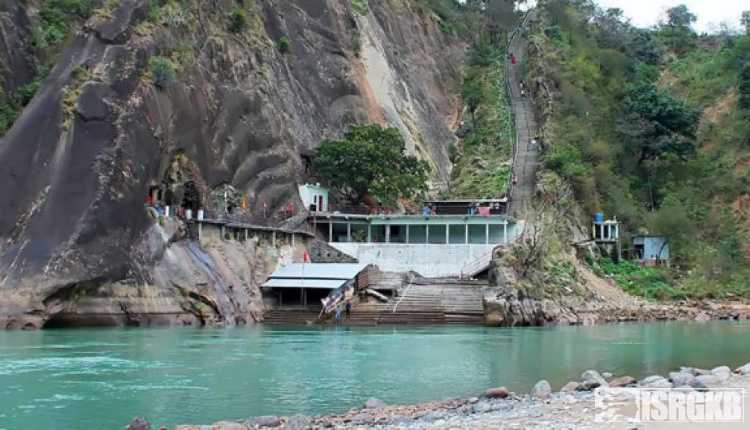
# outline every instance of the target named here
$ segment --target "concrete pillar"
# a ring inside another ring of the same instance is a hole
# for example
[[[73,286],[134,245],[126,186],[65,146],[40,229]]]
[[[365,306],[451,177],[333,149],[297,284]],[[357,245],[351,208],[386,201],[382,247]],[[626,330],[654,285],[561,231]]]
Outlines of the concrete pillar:
[[[247,241],[248,239],[248,230],[246,227],[244,230],[244,240]]]
[[[347,242],[352,242],[351,227],[351,223],[347,223]]]
[[[430,225],[428,224],[426,224],[426,230],[425,228],[426,236],[426,242],[424,243],[429,244],[430,242]]]
[[[332,224],[333,224],[332,220],[329,220],[329,235],[328,233],[329,239],[329,243],[332,242],[333,242],[332,235],[333,237],[333,229]]]
[[[465,226],[465,244],[469,244],[469,226],[467,223]]]
[[[408,244],[410,241],[410,227],[408,223],[406,226],[406,243]]]
[[[272,234],[272,246],[276,247],[276,231],[273,231]]]
[[[224,240],[225,238],[225,227],[223,224],[220,229],[221,240]]]
[[[446,244],[450,244],[450,224],[446,224],[445,227],[445,232]]]
[[[486,238],[485,244],[489,244],[489,224],[485,224],[485,234]]]
[[[202,223],[198,223],[198,237],[199,241],[201,240],[202,236]]]
[[[385,228],[385,241],[386,243],[390,243],[390,237],[391,227],[390,225],[386,225]]]
[[[295,234],[293,231],[291,234],[291,239],[292,247],[296,246],[295,245]]]
[[[371,224],[368,223],[367,228],[367,243],[371,243],[372,241],[372,237]]]
[[[507,223],[506,221],[503,225],[503,243],[506,244],[508,243],[507,227]]]

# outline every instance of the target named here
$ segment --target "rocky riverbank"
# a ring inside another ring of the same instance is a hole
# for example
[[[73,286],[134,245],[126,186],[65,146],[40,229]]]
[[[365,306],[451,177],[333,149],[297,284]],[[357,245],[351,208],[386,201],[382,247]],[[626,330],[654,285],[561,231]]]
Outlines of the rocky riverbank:
[[[483,304],[486,325],[498,326],[591,325],[618,322],[651,321],[673,321],[745,320],[750,319],[750,304],[741,300],[726,301],[704,300],[656,301],[633,296],[626,292],[612,280],[601,277],[578,259],[569,255],[560,257],[564,265],[570,269],[569,276],[554,280],[548,270],[534,270],[523,276],[513,267],[505,262],[504,258],[509,252],[504,249],[498,249],[490,273],[490,287],[484,291]]]
[[[732,371],[729,366],[720,366],[710,370],[687,367],[682,367],[666,375],[654,375],[638,380],[628,375],[618,375],[590,370],[583,373],[578,380],[571,381],[555,392],[549,383],[543,380],[534,385],[529,394],[516,394],[502,387],[488,389],[480,396],[467,399],[452,399],[413,405],[387,405],[378,399],[370,399],[360,409],[354,409],[342,414],[312,417],[299,415],[288,417],[267,416],[250,418],[242,422],[224,421],[205,426],[197,425],[179,425],[174,430],[240,430],[263,429],[295,430],[312,429],[396,429],[412,430],[435,429],[535,429],[555,430],[570,429],[605,429],[620,428],[611,423],[594,423],[594,390],[599,387],[609,387],[678,388],[692,390],[725,387],[750,389],[750,363]],[[150,424],[141,418],[136,418],[126,430],[152,430]],[[634,428],[632,424],[621,428]]]

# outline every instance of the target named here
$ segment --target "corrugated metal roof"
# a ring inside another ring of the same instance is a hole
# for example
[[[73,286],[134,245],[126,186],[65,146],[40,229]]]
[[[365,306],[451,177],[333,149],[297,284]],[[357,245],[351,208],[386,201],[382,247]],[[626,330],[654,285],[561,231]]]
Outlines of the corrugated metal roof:
[[[278,268],[262,286],[269,288],[315,288],[334,289],[340,287],[350,280],[354,278],[368,266],[364,264],[347,264],[343,263],[321,264],[309,263],[305,264],[297,263]]]
[[[333,280],[311,279],[271,279],[262,285],[266,288],[305,288],[328,289],[336,289],[344,285],[349,280]]]
[[[299,263],[295,263],[277,269],[270,277],[271,279],[278,278],[307,278],[330,279],[338,279],[347,280],[352,279],[366,267],[366,264],[337,263],[326,264],[324,263],[309,263],[305,264]]]

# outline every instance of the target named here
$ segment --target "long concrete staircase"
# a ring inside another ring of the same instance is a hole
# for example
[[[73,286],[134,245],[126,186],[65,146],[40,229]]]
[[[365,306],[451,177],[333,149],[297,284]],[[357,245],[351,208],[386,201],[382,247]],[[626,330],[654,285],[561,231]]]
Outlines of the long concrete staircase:
[[[540,144],[532,142],[538,135],[538,127],[528,87],[522,96],[521,83],[523,76],[523,69],[526,58],[526,40],[522,35],[522,31],[528,20],[535,12],[531,11],[517,30],[512,35],[508,50],[516,56],[517,64],[512,64],[510,60],[506,60],[506,73],[508,89],[516,128],[516,140],[514,151],[512,174],[517,183],[511,187],[509,212],[511,216],[521,219],[525,219],[534,196],[536,181],[536,177],[539,161]]]

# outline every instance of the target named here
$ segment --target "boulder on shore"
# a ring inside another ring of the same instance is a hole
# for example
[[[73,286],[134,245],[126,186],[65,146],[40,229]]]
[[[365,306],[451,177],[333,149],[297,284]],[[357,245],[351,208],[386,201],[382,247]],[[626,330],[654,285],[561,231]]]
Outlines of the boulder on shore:
[[[695,377],[693,374],[685,372],[672,372],[669,374],[669,378],[676,388],[677,387],[691,386],[695,379]]]
[[[151,426],[149,422],[144,418],[140,417],[135,417],[131,422],[126,428],[126,430],[151,430]]]
[[[634,377],[628,376],[622,376],[612,379],[609,383],[609,387],[619,388],[634,385],[638,382]]]
[[[706,375],[711,374],[711,372],[707,370],[703,369],[688,367],[681,367],[679,372],[685,373],[689,373],[695,376]]]
[[[696,377],[691,385],[692,387],[700,389],[705,389],[713,387],[721,383],[721,381],[719,377],[715,375],[700,375]]]
[[[659,375],[652,375],[640,381],[639,386],[646,388],[673,388],[673,384],[665,378]]]
[[[257,428],[273,428],[281,426],[282,421],[279,417],[275,416],[261,416],[257,417],[250,418],[244,422],[245,426],[246,426],[252,429]]]
[[[711,370],[711,373],[719,378],[720,382],[725,382],[731,378],[732,371],[731,370],[728,366],[721,366],[715,368]]]
[[[550,384],[546,380],[542,380],[536,383],[532,391],[532,396],[541,399],[547,399],[551,397],[552,391]]]
[[[580,391],[590,391],[596,388],[601,387],[608,387],[609,385],[603,377],[595,370],[587,370],[582,374],[581,379],[582,381],[578,389]]]
[[[561,392],[573,392],[577,391],[580,385],[579,383],[574,381],[570,381],[560,389]]]
[[[491,388],[486,390],[483,397],[492,398],[506,399],[509,395],[509,390],[505,387],[499,387],[497,388]]]
[[[255,427],[246,425],[238,422],[230,421],[221,421],[213,424],[210,428],[212,430],[246,430],[249,428],[253,429],[257,427]]]
[[[386,403],[379,399],[375,398],[370,398],[364,403],[363,408],[366,409],[378,409],[386,407]]]
[[[743,375],[750,375],[750,363],[748,363],[736,369],[735,372],[736,373]]]

